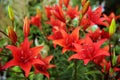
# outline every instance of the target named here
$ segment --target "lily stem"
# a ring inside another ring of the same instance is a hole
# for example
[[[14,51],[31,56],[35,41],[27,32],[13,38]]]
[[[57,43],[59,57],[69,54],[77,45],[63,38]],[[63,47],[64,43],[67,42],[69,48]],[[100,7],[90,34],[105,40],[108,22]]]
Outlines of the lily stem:
[[[6,33],[1,30],[0,31],[0,32],[6,36],[7,37],[9,37]]]
[[[12,19],[12,26],[14,29],[14,21]]]
[[[72,80],[77,80],[77,60],[75,60],[74,63],[74,79]]]
[[[112,53],[111,42],[111,38],[109,41],[109,48],[110,58],[111,66],[113,69],[112,58]]]

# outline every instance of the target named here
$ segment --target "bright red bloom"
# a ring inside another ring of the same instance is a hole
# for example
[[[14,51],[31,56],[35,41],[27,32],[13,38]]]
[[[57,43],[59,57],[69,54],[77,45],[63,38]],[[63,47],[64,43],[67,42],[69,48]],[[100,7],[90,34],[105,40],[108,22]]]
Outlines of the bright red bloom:
[[[68,7],[70,0],[59,0],[59,5],[62,7],[63,2],[65,6]]]
[[[92,40],[96,42],[97,41],[101,38],[100,37],[101,32],[99,28],[94,31],[91,30],[87,31],[90,33],[87,34]]]
[[[82,20],[80,22],[80,26],[82,26],[83,30],[85,30],[89,27],[91,26],[91,21],[87,18],[86,14],[85,16],[83,16]]]
[[[52,61],[53,56],[51,56],[53,55],[49,56],[43,59],[39,56],[39,59],[43,61],[45,64],[44,65],[42,64],[34,64],[35,72],[36,73],[40,73],[44,75],[49,79],[49,73],[46,71],[50,68],[52,68],[56,66],[51,64],[50,63],[51,59]]]
[[[59,31],[62,29],[65,30],[66,28],[65,24],[59,20],[52,18],[49,20],[51,21],[46,23],[49,24],[52,26],[52,32],[53,32],[49,37],[48,35],[48,39],[52,40],[55,41],[53,40],[58,40],[63,38],[62,35],[63,34]],[[56,44],[54,44],[54,47],[56,47]]]
[[[54,33],[49,36],[48,35],[48,39],[52,40],[55,41],[53,40],[58,40],[63,38],[62,33],[59,31],[58,31]]]
[[[42,46],[38,46],[36,47],[30,48],[31,43],[28,41],[28,37],[27,39],[26,37],[23,43],[21,43],[20,47],[18,47],[11,45],[7,46],[6,48],[10,49],[12,51],[13,59],[6,63],[4,67],[2,68],[4,69],[14,66],[18,66],[22,68],[25,73],[26,78],[29,74],[31,68],[33,64],[37,63],[42,64],[44,64],[42,61],[36,58],[42,48]]]
[[[77,5],[75,8],[73,8],[70,6],[68,6],[66,13],[71,19],[75,18],[75,17],[79,16],[78,7]]]
[[[65,6],[68,7],[70,0],[63,0]]]
[[[59,31],[58,31],[54,33],[49,36],[48,37],[49,40],[54,40],[52,41],[57,40],[58,40],[63,38],[62,33]],[[54,42],[54,47],[56,47],[56,44]]]
[[[61,21],[65,23],[66,21],[64,15],[64,14],[61,7],[57,5],[56,4],[53,8],[52,12],[55,17]]]
[[[27,38],[30,32],[30,21],[27,16],[26,18],[25,16],[24,23],[23,30],[25,38],[26,36]]]
[[[58,40],[54,40],[53,43],[56,44],[57,44],[63,47],[62,52],[63,53],[64,53],[68,50],[76,51],[75,46],[74,48],[74,43],[78,43],[79,41],[79,27],[78,27],[76,28],[75,28],[71,34],[67,34],[64,30],[61,30],[61,31],[63,38]]]
[[[32,16],[30,21],[31,23],[32,24],[40,28],[40,30],[42,30],[41,21],[41,16],[38,14],[34,15],[36,16]]]
[[[101,58],[101,56],[109,56],[109,55],[108,51],[107,51],[102,48],[100,48],[103,43],[104,42],[107,40],[103,39],[105,40],[101,40],[95,43],[93,43],[91,39],[87,36],[85,39],[81,40],[81,43],[79,44],[75,44],[76,50],[77,48],[78,53],[72,55],[69,59],[69,60],[74,59],[79,59],[83,60],[85,65],[87,65],[89,61],[95,61],[95,63],[97,59]]]
[[[120,18],[120,14],[119,16],[116,16],[112,11],[109,16],[108,16],[104,14],[103,15],[106,20],[108,23],[110,25],[113,18],[116,20]]]
[[[109,74],[113,74],[115,72],[116,72],[120,71],[120,68],[114,67],[113,68],[111,67],[111,63],[106,61],[104,58],[103,60],[100,64],[102,68],[102,72],[109,73]],[[110,68],[113,69],[113,72],[111,73],[110,70]]]
[[[49,24],[52,26],[52,32],[53,32],[49,37],[48,35],[48,39],[53,40],[63,39],[62,38],[62,33],[60,31],[61,29],[65,30],[66,28],[65,24],[59,20],[52,18],[49,20],[51,21],[46,23]],[[54,48],[56,45],[57,44],[54,44]]]
[[[66,27],[65,23],[64,23],[59,20],[52,18],[51,18],[49,22],[46,23],[49,24],[52,26],[52,31],[53,33],[57,32],[61,29],[65,30],[66,28]]]
[[[104,17],[101,17],[102,11],[102,7],[99,7],[94,11],[93,12],[90,6],[87,13],[89,20],[90,18],[91,24],[95,24],[99,25],[108,26],[106,22],[105,21],[104,23],[105,19]]]
[[[51,18],[52,14],[51,10],[52,12],[52,7],[48,7],[46,6],[45,8],[46,14],[49,20]]]
[[[107,32],[104,30],[102,30],[101,33],[101,39],[106,39],[104,38],[109,39],[110,37],[109,32]]]

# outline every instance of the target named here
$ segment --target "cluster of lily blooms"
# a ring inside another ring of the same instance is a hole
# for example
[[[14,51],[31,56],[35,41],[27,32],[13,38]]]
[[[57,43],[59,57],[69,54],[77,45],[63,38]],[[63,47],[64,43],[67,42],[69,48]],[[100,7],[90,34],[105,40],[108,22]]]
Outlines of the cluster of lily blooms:
[[[102,7],[99,7],[94,10],[93,11],[90,5],[90,2],[86,0],[81,0],[81,4],[82,8],[80,10],[78,6],[72,7],[70,4],[70,0],[59,0],[59,4],[57,6],[57,4],[53,6],[46,6],[45,9],[48,20],[46,23],[52,27],[52,34],[51,34],[46,38],[53,41],[53,46],[56,47],[58,45],[62,47],[62,51],[63,55],[66,51],[72,51],[75,53],[69,57],[68,61],[75,59],[82,60],[84,61],[84,65],[87,65],[90,61],[101,67],[101,71],[106,74],[110,73],[110,69],[113,69],[113,72],[120,71],[120,69],[116,66],[112,66],[111,62],[106,60],[106,57],[110,57],[112,53],[112,51],[110,54],[110,48],[108,45],[102,46],[104,43],[108,41],[115,32],[113,26],[116,26],[115,22],[119,17],[112,13],[108,16],[102,13]],[[29,41],[28,37],[30,30],[30,24],[37,26],[42,32],[41,15],[43,14],[37,14],[29,19],[26,17],[24,20],[23,33],[24,31],[24,41],[19,45],[21,46],[9,45],[5,47],[10,50],[11,50],[13,58],[13,59],[7,62],[1,69],[5,69],[14,66],[20,66],[25,73],[26,78],[28,76],[32,66],[34,66],[35,70],[35,73],[41,73],[49,78],[49,73],[47,72],[47,68],[48,69],[56,66],[49,63],[53,57],[52,55],[45,58],[42,58],[40,54],[39,54],[43,46],[37,46],[32,48],[29,46],[33,43]],[[8,31],[9,33],[8,37],[9,36],[13,43],[17,43],[17,38],[13,28],[11,26]],[[75,25],[73,24],[75,19],[77,19],[77,26],[73,26]],[[117,60],[117,64],[119,64],[120,62],[120,57],[118,57]],[[94,27],[95,24],[98,27]],[[92,28],[96,28],[93,31]],[[80,35],[84,33],[84,36]],[[108,27],[109,31],[106,30]],[[103,26],[102,28],[100,27]]]

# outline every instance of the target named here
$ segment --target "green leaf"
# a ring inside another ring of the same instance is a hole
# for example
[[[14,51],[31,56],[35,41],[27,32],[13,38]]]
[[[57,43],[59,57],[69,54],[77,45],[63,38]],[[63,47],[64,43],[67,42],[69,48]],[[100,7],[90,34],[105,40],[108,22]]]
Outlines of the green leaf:
[[[43,80],[43,77],[45,77],[41,74],[37,74],[34,76],[34,80]]]
[[[79,24],[79,19],[77,17],[73,19],[72,22],[73,26],[77,27]]]
[[[11,69],[16,72],[21,72],[21,71],[20,67],[16,66]]]

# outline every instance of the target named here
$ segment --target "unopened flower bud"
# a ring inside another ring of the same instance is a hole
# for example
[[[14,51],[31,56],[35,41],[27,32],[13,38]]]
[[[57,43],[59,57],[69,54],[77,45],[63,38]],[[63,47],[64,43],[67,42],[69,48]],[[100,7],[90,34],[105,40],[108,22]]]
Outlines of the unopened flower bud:
[[[116,23],[114,18],[113,18],[109,28],[109,32],[110,38],[116,31]]]
[[[82,12],[83,16],[87,11],[88,10],[90,3],[90,1],[88,1],[84,4],[86,5],[83,5]]]
[[[27,38],[30,32],[30,21],[27,16],[26,18],[25,16],[24,23],[23,30],[25,38],[26,36]]]
[[[0,53],[2,50],[2,48],[0,48]]]
[[[36,14],[40,16],[39,17],[43,16],[40,14],[42,14],[40,9],[38,8],[36,8]]]
[[[117,63],[120,64],[120,54],[117,59]]]
[[[8,8],[9,17],[13,22],[14,20],[14,14],[12,9],[9,5]]]
[[[82,7],[83,5],[84,7],[84,5],[86,2],[86,0],[81,0]]]
[[[7,30],[8,30],[8,35],[11,40],[14,44],[17,42],[17,37],[16,33],[13,28],[14,27],[9,26]]]

